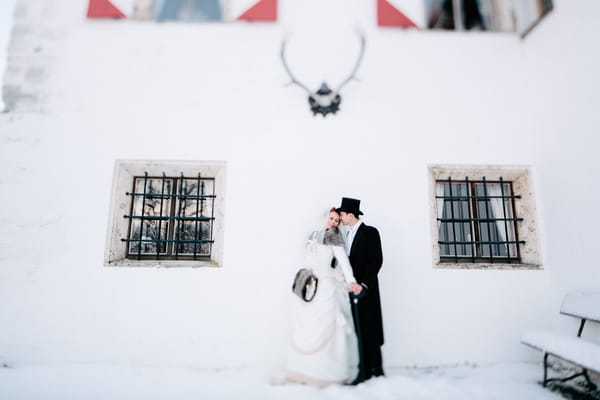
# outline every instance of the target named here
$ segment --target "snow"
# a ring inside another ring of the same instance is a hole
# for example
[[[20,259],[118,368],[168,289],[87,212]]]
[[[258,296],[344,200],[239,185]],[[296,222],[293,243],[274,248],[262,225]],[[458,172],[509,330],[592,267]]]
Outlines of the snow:
[[[542,331],[533,331],[526,333],[523,337],[522,342],[538,349],[558,356],[564,359],[586,367],[595,371],[600,371],[600,346],[576,337],[575,335],[569,336],[552,332]]]
[[[524,334],[521,341],[526,344],[547,353],[552,354],[569,361],[595,371],[600,371],[600,345],[575,336],[575,334],[570,335],[559,333],[540,330],[534,330]],[[600,321],[600,315],[598,309],[600,302],[600,292],[586,291],[576,291],[568,293],[565,297],[561,307],[561,313],[595,321]]]
[[[148,367],[143,368],[108,365],[87,365],[17,366],[13,368],[0,368],[0,399],[22,400],[29,399],[88,399],[175,399],[273,399],[300,400],[341,399],[350,400],[389,399],[484,400],[517,399],[542,400],[561,399],[559,395],[541,387],[537,382],[541,378],[542,370],[540,365],[525,363],[502,363],[476,367],[467,365],[439,368],[406,368],[388,369],[386,377],[376,378],[357,386],[331,386],[320,389],[315,387],[295,384],[274,384],[268,376],[260,370],[243,368],[211,369]]]
[[[600,321],[600,292],[584,291],[578,291],[576,292],[572,292],[566,295],[561,308],[561,313],[596,321]]]

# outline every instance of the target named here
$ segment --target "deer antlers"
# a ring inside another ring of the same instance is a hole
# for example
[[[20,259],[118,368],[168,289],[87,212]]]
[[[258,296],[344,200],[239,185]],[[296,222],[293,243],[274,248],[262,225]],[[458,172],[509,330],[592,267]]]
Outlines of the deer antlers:
[[[319,89],[313,92],[305,85],[298,80],[292,73],[285,59],[285,48],[287,40],[283,40],[280,53],[283,65],[291,80],[290,84],[296,84],[305,90],[308,94],[308,99],[310,108],[314,115],[319,114],[325,116],[330,113],[334,114],[339,110],[339,106],[341,102],[341,97],[339,92],[347,83],[356,78],[355,74],[361,63],[364,54],[365,44],[365,38],[362,32],[358,32],[360,40],[360,53],[350,75],[341,82],[335,90],[330,89],[326,82],[323,82]]]

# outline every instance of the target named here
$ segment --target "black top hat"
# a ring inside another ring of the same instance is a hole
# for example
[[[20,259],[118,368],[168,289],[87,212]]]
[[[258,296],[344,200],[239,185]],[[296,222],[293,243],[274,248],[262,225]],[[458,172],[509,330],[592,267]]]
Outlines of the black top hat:
[[[356,216],[363,215],[363,214],[360,210],[360,200],[358,199],[348,198],[344,197],[343,196],[341,205],[337,210],[338,212],[342,211],[355,214]]]

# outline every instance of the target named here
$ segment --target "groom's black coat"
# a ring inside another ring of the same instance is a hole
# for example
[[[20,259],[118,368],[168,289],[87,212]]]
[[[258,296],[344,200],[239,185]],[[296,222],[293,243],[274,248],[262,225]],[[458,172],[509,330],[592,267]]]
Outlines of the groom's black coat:
[[[359,303],[360,329],[363,342],[381,346],[384,342],[381,305],[378,280],[377,275],[382,265],[383,259],[380,236],[378,230],[374,227],[368,226],[362,223],[359,227],[354,238],[349,255],[349,260],[353,270],[354,276],[358,283],[364,283],[369,288],[366,296],[360,299]]]

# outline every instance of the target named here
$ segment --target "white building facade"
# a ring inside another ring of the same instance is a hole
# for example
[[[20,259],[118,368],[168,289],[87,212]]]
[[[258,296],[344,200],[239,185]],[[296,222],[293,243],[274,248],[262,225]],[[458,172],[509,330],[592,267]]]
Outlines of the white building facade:
[[[302,262],[303,245],[310,231],[321,227],[327,208],[339,205],[342,196],[360,198],[365,223],[379,228],[385,261],[380,276],[386,343],[382,349],[386,367],[534,359],[540,356],[518,342],[523,331],[548,327],[575,332],[576,322],[558,314],[562,297],[570,290],[599,289],[600,269],[594,260],[600,217],[594,207],[600,194],[595,178],[600,175],[596,154],[600,121],[600,55],[597,48],[599,3],[591,0],[555,0],[554,10],[523,40],[510,33],[438,32],[377,27],[375,1],[279,1],[277,22],[190,23],[86,19],[86,0],[22,0],[18,2],[3,89],[8,112],[0,114],[0,204],[0,363],[101,363],[212,367],[278,365],[284,355],[292,278]],[[201,176],[215,179],[211,254],[196,260],[128,260],[124,254],[129,225],[121,223],[131,208],[132,181],[118,182],[147,173],[151,176]],[[522,253],[520,261],[442,260],[436,181],[447,179],[448,170],[458,179],[514,182],[516,224]],[[305,90],[291,84],[280,59],[281,41],[287,37],[286,58],[296,77],[313,91],[325,80],[333,89],[349,75],[360,48],[355,26],[364,32],[367,47],[356,78],[341,89],[340,112],[325,117],[311,115]],[[591,329],[588,334],[600,341],[600,331]]]

